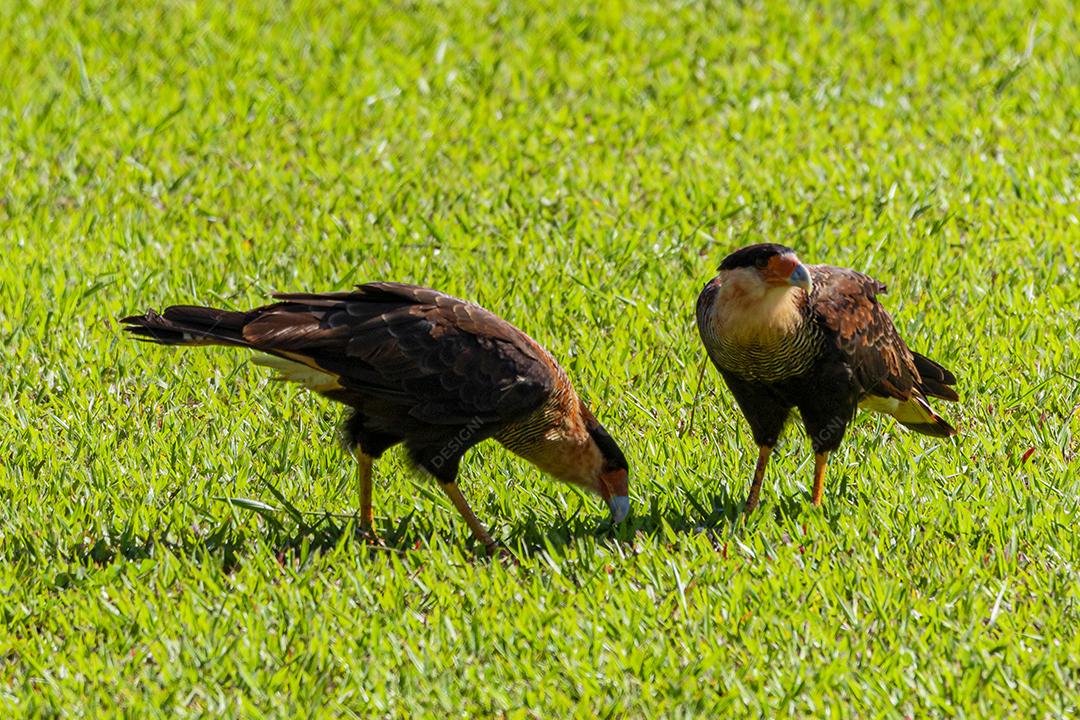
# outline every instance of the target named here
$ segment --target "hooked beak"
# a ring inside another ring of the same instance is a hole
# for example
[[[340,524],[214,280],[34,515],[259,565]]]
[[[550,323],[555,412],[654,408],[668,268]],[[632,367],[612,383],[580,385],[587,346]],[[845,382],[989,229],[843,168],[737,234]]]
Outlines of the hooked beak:
[[[628,496],[613,496],[607,499],[607,503],[609,507],[611,520],[613,524],[618,524],[628,515],[630,507]]]
[[[803,264],[799,263],[792,271],[788,279],[788,283],[793,286],[802,288],[808,295],[811,291],[812,283],[810,275],[807,269]]]

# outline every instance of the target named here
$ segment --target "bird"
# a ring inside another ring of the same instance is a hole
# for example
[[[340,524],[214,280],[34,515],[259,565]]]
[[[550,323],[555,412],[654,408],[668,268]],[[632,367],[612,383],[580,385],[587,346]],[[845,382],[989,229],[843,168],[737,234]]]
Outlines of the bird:
[[[822,504],[828,455],[838,449],[858,408],[890,415],[911,431],[944,439],[958,431],[930,407],[928,397],[957,402],[956,377],[939,363],[909,349],[878,299],[887,289],[884,284],[856,270],[826,265],[804,265],[792,249],[776,243],[761,243],[740,248],[723,258],[716,276],[707,283],[696,301],[696,322],[706,353],[724,380],[751,429],[759,454],[744,511],[745,518],[757,507],[767,463],[793,408],[797,408],[816,457],[811,499],[814,506]]]
[[[499,546],[468,504],[457,483],[460,463],[467,450],[490,438],[554,477],[600,496],[607,503],[613,523],[621,522],[629,512],[629,466],[623,451],[578,395],[566,373],[546,349],[510,323],[478,305],[426,287],[393,282],[370,282],[342,292],[273,294],[274,303],[244,312],[181,304],[120,319],[125,329],[138,339],[164,345],[224,345],[255,349],[254,363],[276,370],[279,380],[291,381],[350,408],[341,427],[342,438],[360,465],[360,527],[373,535],[373,463],[389,448],[402,443],[412,464],[434,479],[467,524],[475,538],[492,554]]]

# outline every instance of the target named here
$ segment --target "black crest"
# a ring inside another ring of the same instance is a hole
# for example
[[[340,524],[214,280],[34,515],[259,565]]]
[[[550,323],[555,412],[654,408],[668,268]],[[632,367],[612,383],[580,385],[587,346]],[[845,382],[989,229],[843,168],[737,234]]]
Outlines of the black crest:
[[[771,257],[794,252],[791,248],[776,243],[763,243],[743,247],[728,255],[719,266],[719,270],[723,271],[746,267],[763,267]]]
[[[594,426],[587,426],[589,432],[592,438],[599,448],[604,456],[608,466],[612,469],[621,469],[629,471],[628,463],[623,453],[620,448],[603,426],[598,423]]]

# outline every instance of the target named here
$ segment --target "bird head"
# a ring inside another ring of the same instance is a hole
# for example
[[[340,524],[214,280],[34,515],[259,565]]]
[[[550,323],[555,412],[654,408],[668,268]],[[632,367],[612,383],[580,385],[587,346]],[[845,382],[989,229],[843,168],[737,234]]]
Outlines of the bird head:
[[[793,249],[772,243],[761,243],[740,248],[720,262],[720,273],[737,274],[744,283],[758,283],[763,289],[800,287],[809,293],[812,288],[810,274],[805,265],[800,262]]]
[[[722,262],[719,269],[722,276],[726,274],[735,278],[744,285],[751,286],[755,285],[763,293],[773,289],[789,289],[793,287],[802,288],[808,295],[812,289],[811,275],[792,249],[778,244],[764,243],[744,247],[729,254]]]
[[[591,473],[593,482],[590,489],[600,495],[608,505],[613,523],[619,523],[625,518],[629,511],[628,482],[628,463],[622,451],[603,426],[594,418],[588,418],[586,424],[592,443],[599,452],[599,462],[594,462]]]

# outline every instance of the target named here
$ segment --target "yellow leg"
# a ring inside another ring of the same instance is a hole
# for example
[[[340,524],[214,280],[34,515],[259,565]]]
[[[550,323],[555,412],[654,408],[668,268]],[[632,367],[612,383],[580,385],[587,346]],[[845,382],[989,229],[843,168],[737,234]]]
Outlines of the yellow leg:
[[[824,479],[829,452],[815,453],[815,463],[814,482],[812,494],[812,504],[815,506],[820,506],[822,501],[824,486]]]
[[[373,527],[373,517],[372,500],[373,484],[372,480],[373,470],[373,459],[364,453],[359,447],[354,447],[353,453],[359,465],[360,483],[360,497],[361,525],[362,529],[371,531]]]
[[[768,446],[761,446],[751,487],[746,501],[744,513],[748,515],[754,511],[758,505],[761,488],[765,472],[770,455],[772,451],[772,447]]]
[[[474,513],[455,482],[444,483],[440,482],[439,485],[465,520],[475,538],[485,545],[490,555],[495,551],[497,544],[492,538],[483,524]]]

